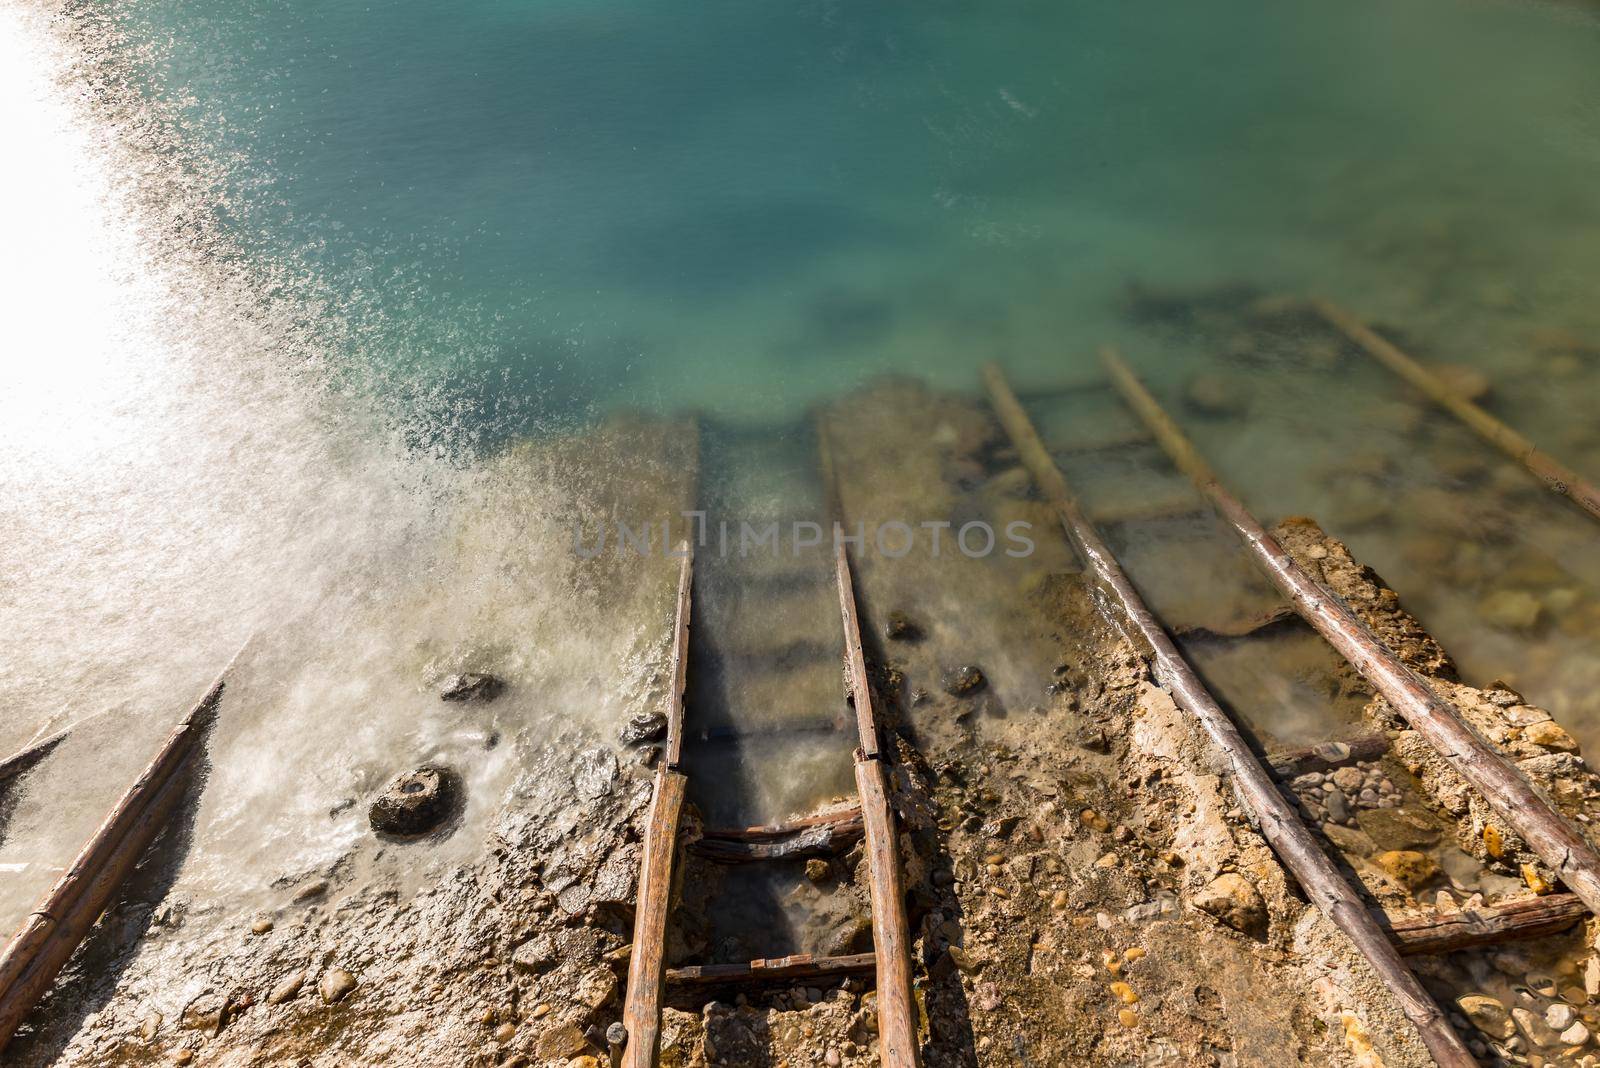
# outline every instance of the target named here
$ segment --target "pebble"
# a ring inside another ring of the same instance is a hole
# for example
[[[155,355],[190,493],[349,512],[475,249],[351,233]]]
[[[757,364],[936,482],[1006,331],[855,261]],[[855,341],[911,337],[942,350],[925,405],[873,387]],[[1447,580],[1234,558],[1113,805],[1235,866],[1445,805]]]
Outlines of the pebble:
[[[1138,1016],[1136,1012],[1129,1008],[1123,1008],[1118,1011],[1118,1018],[1120,1023],[1126,1028],[1132,1028],[1136,1026],[1138,1022]]]
[[[1569,1005],[1559,1002],[1548,1007],[1545,1014],[1545,1022],[1556,1031],[1563,1031],[1572,1025],[1577,1019],[1576,1011]]]
[[[1503,1040],[1510,1038],[1514,1032],[1514,1025],[1504,1004],[1494,997],[1482,994],[1469,994],[1458,997],[1456,1004],[1478,1030],[1491,1038]]]
[[[1126,1004],[1133,1004],[1139,1001],[1139,996],[1127,982],[1118,981],[1110,984],[1109,989],[1113,995]]]
[[[842,1056],[838,1049],[829,1048],[824,1055],[824,1063],[830,1068],[838,1068],[842,1063]]]
[[[273,930],[274,924],[272,920],[263,918],[257,920],[252,923],[251,928],[252,933],[256,935],[263,935]]]
[[[447,676],[442,680],[440,694],[442,700],[451,702],[474,701],[491,701],[503,691],[504,682],[496,676],[480,673],[461,673]]]
[[[498,1042],[503,1043],[509,1042],[516,1034],[516,1026],[509,1022],[498,1025],[493,1034],[494,1039]]]
[[[1518,1027],[1534,1045],[1540,1048],[1547,1048],[1557,1045],[1560,1041],[1560,1035],[1535,1013],[1527,1009],[1518,1007],[1511,1010],[1511,1014]]]
[[[1416,889],[1437,875],[1439,870],[1438,865],[1433,859],[1425,854],[1411,850],[1389,850],[1373,858],[1376,865],[1394,881],[1410,889]]]
[[[1581,1022],[1574,1022],[1570,1027],[1562,1031],[1559,1037],[1562,1043],[1569,1046],[1580,1046],[1589,1042],[1591,1035],[1589,1029]]]
[[[188,1049],[179,1049],[174,1056],[174,1062],[180,1065],[185,1065],[190,1063],[194,1057],[193,1051]]]
[[[343,999],[357,987],[357,981],[351,973],[341,968],[335,967],[327,970],[319,981],[318,986],[319,992],[326,1003],[333,1004]]]
[[[267,999],[269,1004],[274,1005],[282,1004],[295,998],[303,988],[305,976],[303,971],[291,974],[278,983],[270,992]]]

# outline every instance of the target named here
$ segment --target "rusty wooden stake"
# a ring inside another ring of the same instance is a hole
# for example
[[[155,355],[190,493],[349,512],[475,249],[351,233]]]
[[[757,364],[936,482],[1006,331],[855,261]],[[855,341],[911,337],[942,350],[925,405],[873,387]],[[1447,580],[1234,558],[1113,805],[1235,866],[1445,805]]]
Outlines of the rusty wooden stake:
[[[176,727],[146,769],[120,799],[65,872],[0,952],[0,1051],[4,1047],[100,917],[133,868],[166,823],[189,783],[185,772],[193,765],[202,739],[220,701],[227,674],[249,646],[248,640],[194,707]]]
[[[1114,349],[1106,348],[1101,353],[1111,378],[1130,406],[1143,417],[1176,465],[1187,474],[1244,543],[1259,567],[1290,601],[1293,606],[1490,805],[1594,912],[1600,911],[1600,858],[1587,840],[1552,807],[1504,757],[1481,738],[1444,699],[1363,624],[1345,603],[1313,579],[1223,484]]]
[[[1262,834],[1319,909],[1348,937],[1389,989],[1439,1065],[1465,1066],[1477,1063],[1436,1004],[1398,954],[1357,893],[1328,858],[1231,719],[1224,712],[1183,657],[1082,510],[997,364],[988,364],[983,373],[995,409],[1014,446],[1103,591],[1100,603],[1116,607],[1106,615],[1136,646],[1149,649],[1158,678],[1169,687],[1177,704],[1190,714],[1228,762],[1237,796],[1259,825]]]
[[[1349,311],[1325,299],[1313,297],[1308,303],[1318,314],[1375,359],[1449,412],[1481,437],[1526,468],[1555,492],[1569,499],[1596,519],[1600,519],[1600,489],[1570,468],[1537,449],[1534,443],[1466,398],[1394,344],[1381,336]]]

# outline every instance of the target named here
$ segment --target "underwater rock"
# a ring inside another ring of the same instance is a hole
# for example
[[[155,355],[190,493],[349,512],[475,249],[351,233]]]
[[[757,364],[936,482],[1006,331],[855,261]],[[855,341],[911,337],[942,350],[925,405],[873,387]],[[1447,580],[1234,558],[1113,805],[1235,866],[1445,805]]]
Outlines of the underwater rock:
[[[1470,994],[1458,997],[1456,1004],[1478,1030],[1491,1038],[1505,1040],[1514,1033],[1514,1026],[1508,1011],[1502,1002],[1491,996],[1479,994]]]
[[[966,665],[954,669],[946,673],[943,680],[943,687],[948,694],[959,697],[968,696],[984,689],[988,682],[982,670],[972,665]]]
[[[1189,408],[1200,414],[1219,417],[1242,415],[1248,410],[1251,399],[1247,383],[1229,376],[1207,373],[1202,373],[1191,377],[1184,390],[1184,399]]]
[[[1402,808],[1372,808],[1360,812],[1356,818],[1361,829],[1373,840],[1391,848],[1408,849],[1433,845],[1438,842],[1441,834],[1439,827],[1421,814]]]
[[[485,702],[494,700],[504,689],[504,682],[494,675],[478,673],[458,673],[446,676],[441,685],[440,696],[442,700],[454,702]]]
[[[1392,880],[1410,889],[1416,889],[1437,875],[1439,870],[1438,864],[1428,855],[1412,850],[1389,850],[1374,857],[1374,863]]]
[[[1521,1007],[1511,1009],[1511,1014],[1518,1027],[1536,1047],[1545,1048],[1557,1045],[1560,1041],[1560,1035],[1535,1013]]]
[[[459,778],[452,770],[441,765],[427,764],[392,781],[370,805],[369,820],[374,830],[386,834],[408,837],[423,835],[437,828],[453,814],[460,796]]]
[[[637,712],[624,725],[619,736],[623,745],[635,745],[658,740],[665,736],[668,725],[668,718],[664,712]]]
[[[1504,629],[1517,630],[1529,630],[1538,622],[1543,606],[1539,599],[1526,591],[1516,590],[1500,590],[1483,599],[1479,605],[1479,613],[1488,624]]]
[[[894,611],[889,614],[885,629],[886,636],[891,640],[909,642],[920,641],[924,636],[924,632],[921,626],[902,611]]]
[[[1233,929],[1258,939],[1263,938],[1267,931],[1269,917],[1265,903],[1255,885],[1238,873],[1226,872],[1214,879],[1194,896],[1192,904]]]

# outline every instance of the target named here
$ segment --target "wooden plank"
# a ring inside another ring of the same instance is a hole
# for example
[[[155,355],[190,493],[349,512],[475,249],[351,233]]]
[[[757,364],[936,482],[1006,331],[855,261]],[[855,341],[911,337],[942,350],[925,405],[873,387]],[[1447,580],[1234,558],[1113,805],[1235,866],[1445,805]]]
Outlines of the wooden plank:
[[[1372,732],[1337,741],[1324,742],[1316,745],[1276,751],[1268,754],[1267,760],[1274,772],[1283,777],[1330,770],[1357,762],[1379,759],[1387,753],[1390,747],[1390,740],[1385,733]]]
[[[860,802],[850,802],[835,806],[807,816],[779,823],[738,828],[710,828],[702,832],[703,837],[713,837],[746,840],[776,839],[790,835],[804,828],[851,819],[860,820]]]
[[[741,863],[759,861],[787,860],[838,855],[864,836],[863,819],[858,808],[830,820],[793,828],[783,833],[773,833],[763,829],[752,833],[708,832],[689,846],[691,852],[706,859],[722,863]]]
[[[1466,398],[1394,344],[1374,331],[1354,314],[1326,299],[1314,298],[1308,302],[1318,314],[1380,363],[1427,396],[1492,445],[1522,465],[1555,492],[1567,498],[1594,518],[1600,519],[1600,488],[1573,470],[1537,448],[1534,443]]]
[[[175,728],[136,782],[126,791],[62,876],[25,920],[0,954],[0,1051],[46,991],[101,915],[151,842],[163,828],[188,784],[187,773],[220,702],[227,674],[249,646],[248,640],[193,708]]]
[[[801,954],[772,959],[756,960],[744,964],[706,965],[677,968],[667,971],[668,985],[681,986],[726,984],[739,985],[768,982],[788,982],[810,980],[830,980],[871,973],[876,965],[875,953],[864,953],[844,956],[823,957]]]
[[[1347,605],[1311,577],[1230,492],[1116,352],[1108,348],[1101,352],[1111,378],[1129,405],[1145,419],[1171,458],[1191,479],[1242,540],[1256,563],[1296,609],[1459,774],[1460,774],[1594,912],[1600,909],[1600,857],[1582,834],[1550,806],[1504,755],[1490,746],[1461,717],[1457,709],[1441,697],[1358,619]]]
[[[883,762],[858,749],[855,756],[855,774],[862,808],[871,895],[879,1023],[880,1063],[886,1068],[914,1068],[919,1062],[916,1009],[912,989],[909,927],[905,907],[904,878],[899,859],[894,817],[889,804],[887,776]]]
[[[859,746],[870,757],[876,758],[879,754],[879,744],[868,676],[861,640],[859,622],[847,550],[841,541],[835,545],[835,569],[844,635],[848,679],[856,720]]]
[[[45,758],[62,742],[68,737],[73,729],[69,727],[49,736],[42,740],[26,746],[0,763],[0,787],[13,779],[29,770]]]
[[[671,667],[671,683],[669,692],[668,727],[665,760],[666,767],[676,769],[681,763],[683,732],[684,700],[689,649],[689,633],[692,606],[693,556],[694,551],[690,540],[680,542],[679,551],[682,555],[676,601],[674,632],[674,644]]]
[[[1206,508],[1190,493],[1185,493],[1164,498],[1142,498],[1132,501],[1107,504],[1093,509],[1093,521],[1097,526],[1102,527],[1192,519],[1206,514]]]
[[[1570,929],[1589,914],[1587,907],[1575,894],[1563,893],[1539,897],[1526,897],[1460,912],[1391,917],[1385,919],[1390,937],[1402,955],[1436,955],[1458,950],[1546,936]]]
[[[646,828],[623,1018],[628,1037],[623,1059],[624,1068],[655,1068],[659,1054],[661,1007],[665,974],[665,932],[670,910],[678,827],[687,784],[687,776],[665,766],[657,772]]]
[[[1440,1065],[1467,1066],[1476,1063],[1458,1035],[1368,911],[1361,896],[1335,866],[1238,729],[1187,662],[1084,513],[1020,403],[1010,389],[998,365],[989,364],[983,372],[996,413],[1040,489],[1054,507],[1064,529],[1106,595],[1096,600],[1121,609],[1109,618],[1135,646],[1148,649],[1157,677],[1169,688],[1176,704],[1191,715],[1228,764],[1237,796],[1256,821],[1263,836],[1315,904],[1344,934],[1373,967]]]

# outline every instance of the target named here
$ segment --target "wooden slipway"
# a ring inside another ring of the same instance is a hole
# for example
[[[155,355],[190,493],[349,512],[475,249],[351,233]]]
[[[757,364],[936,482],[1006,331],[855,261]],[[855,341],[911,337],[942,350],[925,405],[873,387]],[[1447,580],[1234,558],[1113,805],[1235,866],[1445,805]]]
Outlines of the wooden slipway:
[[[687,988],[833,978],[872,973],[877,982],[880,1062],[889,1068],[912,1068],[920,1063],[904,885],[885,761],[862,649],[850,562],[843,544],[836,547],[835,570],[851,699],[854,706],[859,745],[854,755],[858,803],[788,825],[708,831],[691,846],[701,857],[724,863],[761,862],[831,852],[853,840],[864,839],[873,919],[874,953],[831,957],[803,955],[738,964],[666,969],[665,938],[670,913],[679,824],[688,780],[681,761],[685,713],[684,702],[693,597],[693,547],[685,541],[678,590],[666,754],[655,780],[646,828],[623,1021],[627,1033],[622,1063],[630,1068],[655,1068],[659,1055],[662,1005],[667,984]]]

